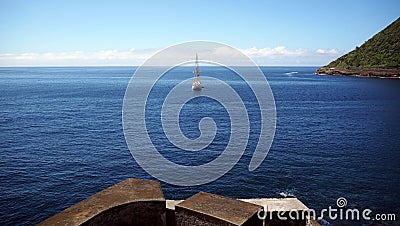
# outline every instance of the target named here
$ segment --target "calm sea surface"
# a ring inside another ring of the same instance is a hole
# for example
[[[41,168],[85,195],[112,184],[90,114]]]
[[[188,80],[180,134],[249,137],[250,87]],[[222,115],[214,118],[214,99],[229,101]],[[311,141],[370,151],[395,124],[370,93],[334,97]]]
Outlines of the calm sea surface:
[[[236,198],[296,196],[310,208],[318,210],[336,206],[337,197],[347,198],[348,208],[371,209],[375,213],[395,213],[400,219],[400,80],[372,79],[313,75],[314,67],[262,67],[274,94],[277,113],[277,125],[275,137],[269,154],[259,168],[252,172],[247,171],[259,130],[256,123],[251,122],[251,133],[248,147],[241,159],[233,169],[216,181],[205,185],[189,187],[180,187],[162,183],[166,199],[184,199],[200,191],[205,191]],[[0,225],[29,225],[37,223],[105,188],[129,177],[154,179],[135,162],[125,142],[122,125],[122,107],[125,90],[136,68],[124,67],[64,67],[60,68],[0,68]],[[182,131],[190,138],[197,138],[199,132],[196,126],[200,118],[208,116],[213,117],[219,129],[211,152],[205,155],[188,156],[173,147],[158,130],[157,119],[160,106],[160,97],[179,81],[173,76],[166,76],[165,81],[157,84],[158,92],[153,93],[149,102],[148,129],[156,146],[166,151],[161,153],[172,161],[183,164],[203,164],[217,157],[227,144],[230,128],[227,113],[218,103],[198,98],[184,106],[181,115]],[[245,85],[229,76],[217,68],[207,67],[202,69],[204,74],[228,81],[238,92],[242,91],[250,116],[259,112],[252,112],[252,98],[247,96]],[[183,78],[192,76],[191,69],[184,68],[173,71]]]

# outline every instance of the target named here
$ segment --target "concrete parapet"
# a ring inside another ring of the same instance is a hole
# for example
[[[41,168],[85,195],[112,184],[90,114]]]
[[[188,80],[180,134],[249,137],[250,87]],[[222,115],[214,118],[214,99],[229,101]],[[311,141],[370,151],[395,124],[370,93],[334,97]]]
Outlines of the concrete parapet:
[[[257,216],[258,211],[262,208],[262,206],[213,194],[202,192],[200,192],[195,195],[175,205],[175,209],[176,225],[181,226],[197,225],[206,226],[211,226],[222,225],[226,226],[241,225],[262,226],[262,221]]]
[[[130,178],[101,191],[53,216],[38,224],[42,226],[53,225],[158,225],[165,225],[166,219],[165,220],[166,205],[162,190],[159,182],[153,181]]]
[[[319,226],[319,224],[308,216],[308,208],[300,201],[296,198],[283,198],[279,199],[273,198],[245,199],[239,200],[208,193],[201,192],[184,200],[165,200],[161,187],[159,182],[153,181],[130,178],[101,191],[53,216],[40,223],[39,226],[56,225],[121,225],[180,226],[215,226],[219,225],[228,226],[238,225],[249,226],[271,226],[280,225],[301,226],[305,225],[310,226]],[[291,219],[294,215],[297,219]]]
[[[260,205],[264,208],[264,212],[262,214],[258,214],[265,220],[265,226],[286,226],[302,226],[311,225],[311,221],[308,215],[309,208],[296,198],[260,198],[258,199],[243,199],[243,201],[249,202],[255,204]],[[312,221],[316,226],[316,222]]]

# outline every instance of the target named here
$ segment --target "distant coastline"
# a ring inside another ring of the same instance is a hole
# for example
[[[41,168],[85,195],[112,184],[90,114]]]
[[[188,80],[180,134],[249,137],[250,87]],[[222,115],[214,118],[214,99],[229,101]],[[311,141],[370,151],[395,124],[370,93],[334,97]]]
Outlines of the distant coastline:
[[[348,76],[366,77],[383,78],[390,78],[395,79],[400,78],[400,69],[392,69],[370,68],[353,68],[349,69],[343,68],[331,68],[323,67],[316,70],[315,74],[323,75],[327,75]]]
[[[400,30],[400,18],[397,18],[394,22],[378,33],[359,47],[335,60],[327,65],[320,68],[315,71],[315,74],[344,75],[364,77],[393,78],[399,78],[400,72],[400,38],[399,34]]]

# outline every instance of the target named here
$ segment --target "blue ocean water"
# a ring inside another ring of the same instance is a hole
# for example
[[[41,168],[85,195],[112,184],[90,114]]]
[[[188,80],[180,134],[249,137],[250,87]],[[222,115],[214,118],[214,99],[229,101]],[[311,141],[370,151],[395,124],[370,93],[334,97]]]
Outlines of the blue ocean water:
[[[234,168],[218,180],[201,186],[181,187],[162,183],[164,194],[168,199],[184,199],[200,191],[205,191],[236,198],[296,196],[309,207],[317,210],[336,206],[336,199],[343,196],[347,199],[349,207],[362,209],[369,208],[375,213],[394,213],[400,217],[400,110],[400,80],[375,79],[313,75],[315,67],[262,67],[274,94],[277,114],[277,126],[274,141],[267,157],[258,169],[252,172],[247,171],[252,154],[252,136],[244,155]],[[0,225],[29,225],[37,223],[97,192],[129,177],[154,179],[137,164],[131,155],[125,141],[122,125],[122,105],[126,87],[135,69],[130,67],[60,67],[38,68],[0,68]],[[162,153],[174,161],[184,164],[205,163],[219,154],[218,149],[225,146],[230,126],[226,122],[227,114],[220,105],[198,98],[187,104],[182,110],[182,130],[189,137],[198,137],[198,131],[191,126],[198,123],[191,112],[202,112],[197,117],[202,117],[212,113],[221,131],[217,135],[213,153],[206,157],[191,157],[184,154],[168,156],[168,152]],[[239,91],[247,89],[215,67],[202,68],[203,74],[212,74],[226,80]],[[154,140],[164,140],[163,133],[158,133],[156,125],[148,128]],[[167,89],[177,82],[170,78],[170,82],[160,83],[160,90]],[[156,109],[160,107],[157,97],[161,93],[154,93],[154,104],[148,107]],[[175,150],[168,142],[158,142],[167,150]],[[181,69],[175,73],[190,75],[191,70]],[[252,98],[244,95],[250,110],[252,105]],[[257,117],[257,112],[249,111],[250,117]],[[252,129],[257,132],[257,123],[252,123]]]

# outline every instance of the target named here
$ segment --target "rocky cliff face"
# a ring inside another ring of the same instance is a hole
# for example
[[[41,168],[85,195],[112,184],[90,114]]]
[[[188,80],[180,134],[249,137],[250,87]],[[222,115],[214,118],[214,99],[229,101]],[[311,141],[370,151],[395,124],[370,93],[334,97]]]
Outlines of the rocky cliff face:
[[[314,74],[329,75],[350,76],[369,77],[390,78],[400,78],[400,70],[398,69],[391,69],[369,68],[333,68],[323,67],[316,70]]]

